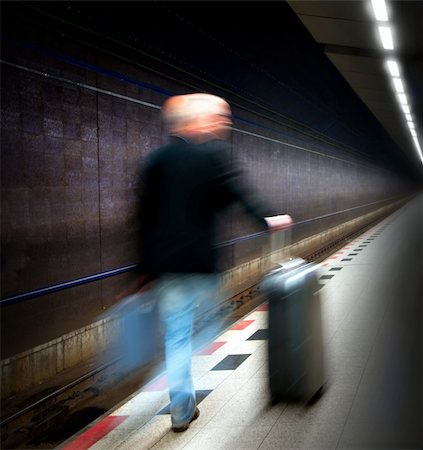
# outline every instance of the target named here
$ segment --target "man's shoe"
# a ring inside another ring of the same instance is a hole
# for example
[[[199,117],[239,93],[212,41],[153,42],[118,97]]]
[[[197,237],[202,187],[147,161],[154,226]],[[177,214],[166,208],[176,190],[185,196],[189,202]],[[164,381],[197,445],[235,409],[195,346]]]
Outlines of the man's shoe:
[[[193,415],[189,422],[187,424],[177,427],[172,427],[172,430],[175,432],[182,432],[186,431],[189,427],[190,423],[197,419],[198,418],[200,414],[200,410],[196,407]]]

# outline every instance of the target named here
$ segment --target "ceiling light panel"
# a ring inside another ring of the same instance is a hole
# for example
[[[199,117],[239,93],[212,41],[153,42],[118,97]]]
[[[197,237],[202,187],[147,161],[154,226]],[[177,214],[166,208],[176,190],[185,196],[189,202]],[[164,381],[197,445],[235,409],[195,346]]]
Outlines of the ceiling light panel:
[[[378,28],[383,48],[387,50],[392,50],[394,49],[394,45],[391,30],[391,28],[387,26],[379,26]]]
[[[398,96],[399,101],[401,105],[406,105],[408,104],[406,95],[403,93],[399,93]]]
[[[393,81],[395,89],[397,93],[404,93],[404,89],[403,84],[400,78],[393,78]]]
[[[386,62],[389,73],[393,77],[399,77],[400,75],[398,63],[394,60],[389,60]]]
[[[385,0],[371,0],[371,2],[374,14],[377,21],[388,21],[388,17],[387,10],[385,2]]]
[[[411,114],[409,106],[406,104],[402,104],[401,106],[404,112],[404,113],[409,114]]]

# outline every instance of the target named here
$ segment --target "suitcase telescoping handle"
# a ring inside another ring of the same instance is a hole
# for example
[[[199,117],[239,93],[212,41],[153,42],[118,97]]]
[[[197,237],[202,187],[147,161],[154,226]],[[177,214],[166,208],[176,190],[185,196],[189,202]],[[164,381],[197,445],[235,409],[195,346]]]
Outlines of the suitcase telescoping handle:
[[[281,231],[274,231],[270,232],[270,252],[272,253],[278,250],[284,249],[284,255],[289,258],[289,247],[292,241],[292,227]]]
[[[292,219],[289,215],[285,214],[279,214],[281,215],[270,216],[265,218],[269,228],[270,232],[270,252],[273,253],[287,247],[291,244],[292,234],[292,229],[293,223]]]
[[[263,248],[267,248],[266,267],[265,271],[268,273],[283,265],[288,262],[291,258],[290,251],[290,246],[292,238],[292,230],[290,229],[279,231],[272,231],[269,236],[268,245]]]
[[[292,232],[293,222],[291,216],[284,214],[267,217],[265,219],[269,227],[270,234],[269,237],[269,247],[266,246],[263,248],[267,247],[267,255],[263,255],[266,262],[266,270],[273,270],[275,263],[279,265],[284,260],[290,259],[290,247],[292,239]]]

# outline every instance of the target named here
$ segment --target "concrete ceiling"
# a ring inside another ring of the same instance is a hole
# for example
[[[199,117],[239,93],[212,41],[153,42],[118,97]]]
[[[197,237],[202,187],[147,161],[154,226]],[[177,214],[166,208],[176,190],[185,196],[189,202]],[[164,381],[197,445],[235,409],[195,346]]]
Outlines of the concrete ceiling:
[[[369,0],[351,1],[302,1],[296,0],[288,3],[317,42],[321,44],[326,55],[406,155],[417,164],[421,164],[403,113],[397,101],[389,75],[383,62],[389,57],[396,57],[402,69],[402,78],[419,139],[420,144],[423,148],[422,136],[423,104],[423,2],[402,0],[392,1],[386,0],[390,24],[393,29],[395,51],[387,51],[382,49],[376,25]]]

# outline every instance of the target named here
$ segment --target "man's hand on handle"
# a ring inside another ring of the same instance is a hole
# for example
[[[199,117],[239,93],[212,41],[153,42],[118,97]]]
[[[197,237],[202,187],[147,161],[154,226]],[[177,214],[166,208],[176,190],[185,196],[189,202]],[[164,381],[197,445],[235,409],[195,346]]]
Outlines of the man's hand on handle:
[[[266,217],[265,219],[271,232],[285,230],[291,227],[293,223],[291,216],[287,215],[278,215],[276,216]]]

